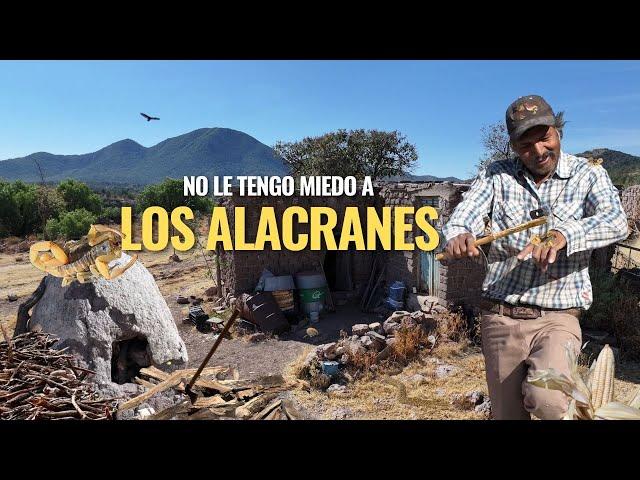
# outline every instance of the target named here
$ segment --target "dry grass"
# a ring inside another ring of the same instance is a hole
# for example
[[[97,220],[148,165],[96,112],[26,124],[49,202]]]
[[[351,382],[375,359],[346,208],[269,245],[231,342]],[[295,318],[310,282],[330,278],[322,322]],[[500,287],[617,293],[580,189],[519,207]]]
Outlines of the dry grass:
[[[483,415],[470,410],[463,410],[450,403],[454,394],[465,394],[474,390],[487,391],[484,376],[484,361],[479,353],[469,351],[463,354],[464,346],[453,347],[447,343],[436,347],[431,355],[422,353],[402,371],[401,375],[390,377],[406,386],[406,404],[401,401],[400,389],[395,385],[390,383],[384,375],[368,375],[348,385],[346,393],[330,396],[319,390],[304,391],[299,390],[292,393],[299,405],[316,418],[329,419],[345,416],[351,419],[484,419]],[[460,368],[449,377],[440,379],[435,376],[436,363],[432,359],[440,358],[442,354],[447,358],[458,357],[452,364]],[[421,374],[426,379],[420,384],[411,383],[410,376]]]

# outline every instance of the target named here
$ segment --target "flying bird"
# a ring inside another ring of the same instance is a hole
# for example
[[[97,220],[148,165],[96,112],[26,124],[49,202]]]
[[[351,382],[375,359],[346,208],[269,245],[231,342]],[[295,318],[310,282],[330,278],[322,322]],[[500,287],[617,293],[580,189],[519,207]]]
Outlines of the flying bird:
[[[158,117],[153,117],[148,115],[144,113],[140,113],[143,117],[147,119],[148,122],[152,120],[160,120],[160,118]]]

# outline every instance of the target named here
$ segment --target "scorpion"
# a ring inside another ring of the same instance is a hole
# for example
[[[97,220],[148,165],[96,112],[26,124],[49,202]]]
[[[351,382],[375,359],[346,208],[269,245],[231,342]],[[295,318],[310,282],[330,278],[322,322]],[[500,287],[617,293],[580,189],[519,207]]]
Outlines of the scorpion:
[[[87,283],[98,277],[102,277],[108,280],[112,280],[120,276],[137,261],[137,255],[133,255],[126,265],[110,269],[109,263],[121,257],[122,249],[121,242],[123,235],[119,230],[103,225],[91,225],[87,235],[76,241],[70,241],[61,246],[52,241],[43,241],[37,242],[30,247],[29,257],[32,264],[37,268],[53,276],[62,278],[62,287],[76,281],[83,283]]]

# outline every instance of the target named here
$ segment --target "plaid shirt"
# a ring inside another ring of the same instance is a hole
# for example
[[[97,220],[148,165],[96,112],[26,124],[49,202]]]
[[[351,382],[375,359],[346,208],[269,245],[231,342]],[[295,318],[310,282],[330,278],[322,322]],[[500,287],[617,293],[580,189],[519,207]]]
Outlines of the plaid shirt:
[[[498,161],[490,164],[475,180],[442,230],[447,241],[460,234],[470,232],[477,237],[484,233],[484,217],[490,216],[492,228],[495,232],[518,225],[531,220],[529,211],[546,207],[551,213],[547,224],[492,241],[487,258],[488,270],[483,286],[483,296],[492,299],[556,309],[581,307],[588,310],[593,300],[588,268],[592,250],[625,239],[628,234],[627,221],[616,190],[603,166],[589,164],[587,160],[561,152],[555,173],[538,187],[519,159]],[[530,256],[522,262],[515,257],[528,243],[532,235],[545,233],[552,229],[562,232],[568,242],[566,248],[559,251],[555,262],[548,266],[547,272],[542,272]]]

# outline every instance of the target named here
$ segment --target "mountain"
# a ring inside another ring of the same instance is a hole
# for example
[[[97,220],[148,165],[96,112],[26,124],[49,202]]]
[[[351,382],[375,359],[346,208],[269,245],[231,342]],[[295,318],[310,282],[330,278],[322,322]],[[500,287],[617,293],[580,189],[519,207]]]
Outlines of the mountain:
[[[640,157],[617,151],[604,148],[598,148],[578,154],[576,156],[584,157],[603,158],[603,164],[614,184],[621,185],[627,187],[631,185],[640,184]]]
[[[391,176],[384,179],[386,181],[394,181],[417,182],[437,182],[446,181],[454,183],[463,183],[464,181],[459,179],[456,177],[439,177],[428,175],[417,175],[407,174],[405,175],[395,176]]]
[[[129,139],[119,141],[93,153],[77,155],[58,155],[42,152],[32,154],[25,157],[0,161],[0,178],[11,180],[41,181],[36,162],[40,164],[47,182],[56,182],[70,177],[89,183],[144,185],[159,182],[169,177],[181,179],[185,175],[230,175],[287,175],[288,169],[276,156],[271,148],[245,133],[227,128],[204,128],[165,140],[152,147],[147,148]]]

